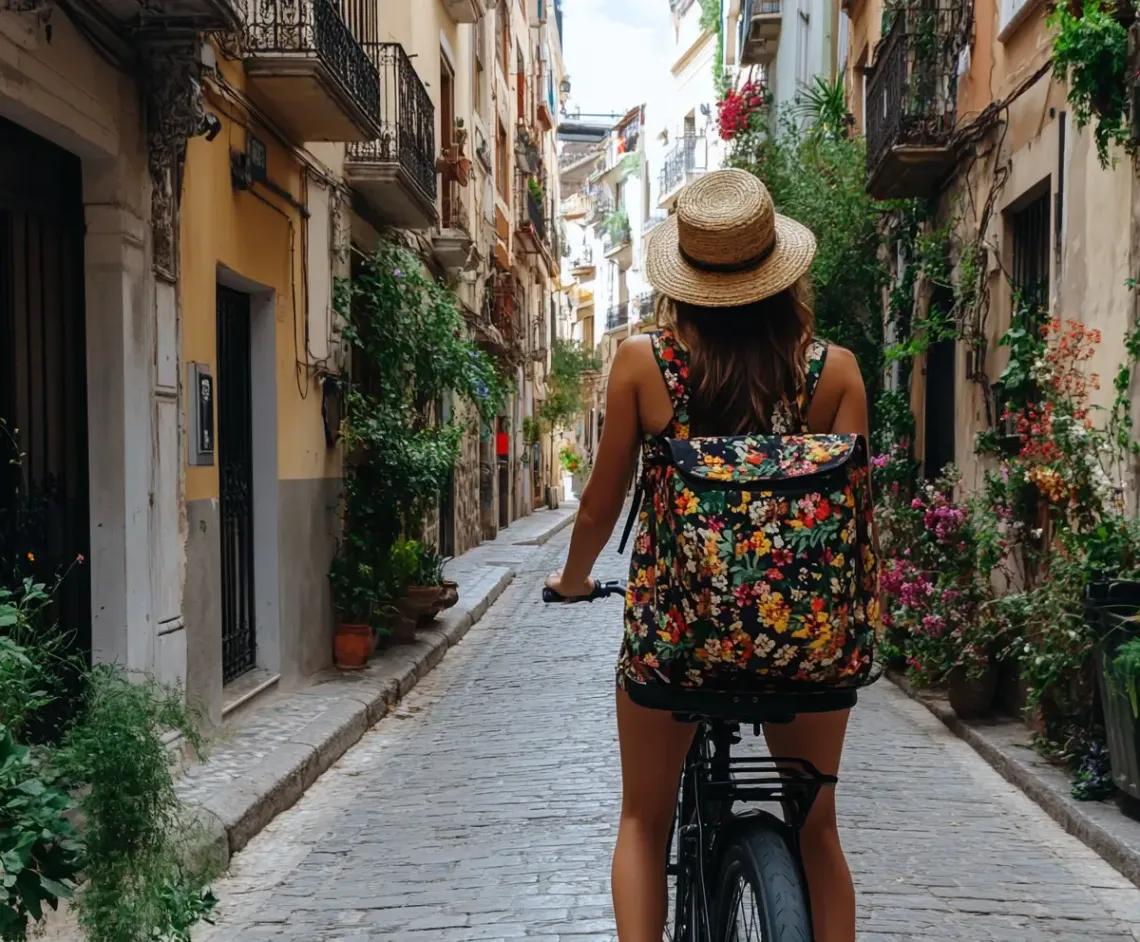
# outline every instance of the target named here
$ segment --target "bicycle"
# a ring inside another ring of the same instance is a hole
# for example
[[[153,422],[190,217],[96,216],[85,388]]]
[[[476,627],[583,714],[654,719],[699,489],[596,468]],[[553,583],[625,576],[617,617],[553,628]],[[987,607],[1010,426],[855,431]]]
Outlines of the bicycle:
[[[764,723],[789,723],[802,713],[839,711],[855,706],[856,690],[831,690],[803,693],[751,693],[680,691],[630,685],[630,698],[641,706],[670,711],[680,720],[699,724],[682,771],[676,814],[669,841],[667,875],[675,880],[672,941],[681,942],[810,942],[814,939],[806,877],[798,837],[822,788],[837,784],[837,777],[820,773],[811,763],[799,758],[731,755],[731,748],[742,741],[741,726],[751,726],[758,737]],[[590,602],[626,592],[624,582],[597,583],[589,595],[571,600],[544,586],[543,597],[547,603]],[[767,810],[736,811],[736,804],[779,805],[781,817]]]

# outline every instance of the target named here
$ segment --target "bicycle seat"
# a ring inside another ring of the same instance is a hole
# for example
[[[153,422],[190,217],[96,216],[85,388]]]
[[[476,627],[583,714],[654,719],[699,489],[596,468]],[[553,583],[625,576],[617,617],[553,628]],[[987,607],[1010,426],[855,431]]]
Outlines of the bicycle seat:
[[[748,723],[787,723],[800,714],[833,712],[854,708],[858,699],[858,691],[854,689],[823,690],[802,692],[753,692],[726,690],[700,690],[680,689],[644,684],[628,683],[626,688],[631,700],[643,707],[668,711],[680,717],[699,719],[718,719]]]

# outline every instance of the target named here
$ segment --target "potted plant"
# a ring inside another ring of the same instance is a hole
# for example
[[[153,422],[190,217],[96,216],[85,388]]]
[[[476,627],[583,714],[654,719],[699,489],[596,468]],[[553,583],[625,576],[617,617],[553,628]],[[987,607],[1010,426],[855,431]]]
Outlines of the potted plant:
[[[377,638],[374,626],[379,606],[379,599],[377,575],[372,566],[359,559],[353,549],[353,544],[347,543],[333,560],[330,568],[329,581],[338,615],[334,641],[334,662],[341,670],[358,670],[366,665],[376,646]]]
[[[540,205],[543,200],[543,191],[541,186],[534,176],[528,178],[527,185],[529,194],[534,201]]]
[[[388,559],[388,594],[391,600],[388,613],[391,623],[393,643],[404,644],[414,642],[419,612],[417,599],[408,595],[419,568],[420,543],[414,540],[400,539],[390,547]]]
[[[416,593],[420,595],[425,605],[431,599],[430,607],[419,616],[420,626],[435,618],[440,612],[458,603],[458,583],[445,581],[443,571],[446,560],[428,547],[421,547],[419,567],[412,586],[409,590],[409,595]]]
[[[1112,582],[1092,581],[1086,593],[1086,616],[1098,638],[1096,652],[1097,678],[1104,716],[1104,723],[1113,778],[1118,790],[1134,801],[1140,801],[1140,583],[1131,581]]]
[[[402,590],[396,604],[403,616],[414,626],[432,610],[442,593],[442,575],[438,584],[426,584],[423,580],[435,578],[432,573],[425,573],[424,559],[425,551],[423,544],[417,540],[400,539],[393,547],[390,556],[393,574]]]

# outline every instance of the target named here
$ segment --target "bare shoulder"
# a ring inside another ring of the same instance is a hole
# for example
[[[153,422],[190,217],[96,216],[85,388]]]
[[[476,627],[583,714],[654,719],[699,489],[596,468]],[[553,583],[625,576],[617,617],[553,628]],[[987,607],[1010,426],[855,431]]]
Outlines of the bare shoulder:
[[[611,369],[611,376],[616,372],[620,372],[623,377],[635,378],[644,373],[651,367],[655,368],[655,355],[653,350],[652,337],[648,334],[638,334],[622,342],[616,351]]]
[[[835,344],[829,344],[827,355],[820,378],[820,391],[829,390],[841,395],[846,391],[855,388],[862,389],[864,384],[860,367],[857,359],[853,352],[846,348]]]

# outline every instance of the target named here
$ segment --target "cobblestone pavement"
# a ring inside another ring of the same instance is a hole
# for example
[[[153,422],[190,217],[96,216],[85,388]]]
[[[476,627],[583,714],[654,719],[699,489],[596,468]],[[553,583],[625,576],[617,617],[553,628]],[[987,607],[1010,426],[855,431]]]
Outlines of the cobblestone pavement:
[[[608,889],[608,868],[618,808],[619,781],[612,709],[612,667],[621,625],[617,601],[564,609],[541,605],[540,580],[559,560],[568,539],[565,533],[540,552],[469,636],[407,697],[398,713],[379,724],[290,811],[278,818],[234,860],[231,875],[217,887],[222,901],[218,927],[202,935],[203,942],[416,942],[526,939],[530,942],[601,942],[615,939]],[[866,693],[855,717],[839,793],[846,843],[860,893],[860,942],[1024,942],[1137,942],[1140,938],[1140,891],[1064,831],[925,711],[883,684]],[[623,565],[610,547],[598,574],[618,577]]]

